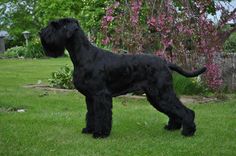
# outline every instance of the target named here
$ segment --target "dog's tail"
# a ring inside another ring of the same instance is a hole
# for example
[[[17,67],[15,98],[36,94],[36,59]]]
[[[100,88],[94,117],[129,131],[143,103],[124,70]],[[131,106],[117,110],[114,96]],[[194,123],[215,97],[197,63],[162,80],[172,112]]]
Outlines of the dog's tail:
[[[170,63],[168,63],[168,67],[172,70],[177,72],[182,75],[186,77],[195,77],[205,72],[207,69],[206,67],[203,67],[199,69],[192,72],[188,72],[184,70],[180,67],[174,64]]]

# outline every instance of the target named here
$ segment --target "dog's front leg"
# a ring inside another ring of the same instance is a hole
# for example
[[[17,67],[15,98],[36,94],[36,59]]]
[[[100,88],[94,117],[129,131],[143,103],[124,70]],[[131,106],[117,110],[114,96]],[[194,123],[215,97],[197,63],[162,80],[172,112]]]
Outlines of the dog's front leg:
[[[97,96],[94,96],[94,106],[95,124],[94,123],[95,128],[93,133],[93,137],[96,138],[104,138],[109,136],[111,130],[112,122],[112,96],[106,91],[100,91],[100,92],[95,95]]]
[[[94,122],[95,124],[94,117],[94,101],[92,97],[88,96],[86,96],[86,104],[87,108],[86,119],[86,126],[87,127],[83,128],[82,133],[88,134],[92,134],[94,131]]]

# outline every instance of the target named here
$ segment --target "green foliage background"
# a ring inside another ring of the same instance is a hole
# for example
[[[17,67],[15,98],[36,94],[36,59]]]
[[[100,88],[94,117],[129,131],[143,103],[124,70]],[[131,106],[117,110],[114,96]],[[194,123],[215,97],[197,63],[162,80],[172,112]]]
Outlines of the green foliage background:
[[[38,33],[42,27],[46,25],[48,21],[59,18],[67,17],[71,17],[79,19],[82,26],[85,32],[89,32],[92,36],[96,37],[95,42],[100,45],[100,41],[101,35],[100,31],[101,25],[101,20],[105,13],[105,8],[115,1],[108,0],[80,0],[78,1],[70,0],[16,0],[0,0],[0,30],[5,30],[9,32],[11,39],[6,41],[6,47],[9,48],[15,46],[20,46],[24,45],[25,41],[22,32],[26,30],[31,31],[31,38],[38,38]],[[232,47],[235,43],[235,37],[231,37],[227,43],[225,47],[226,51],[232,51]],[[208,14],[215,14],[215,4],[213,0],[211,5],[208,9]],[[180,1],[174,1],[177,7],[182,7]],[[145,21],[146,17],[144,15],[140,15],[141,20]],[[191,0],[192,4],[196,0]],[[143,9],[147,9],[144,4]],[[226,0],[230,2],[232,0]]]
[[[233,33],[228,39],[225,43],[224,46],[224,50],[225,52],[234,53],[236,52],[236,33]]]
[[[85,31],[93,33],[95,35],[100,29],[100,20],[105,13],[105,9],[109,2],[108,0],[79,0],[81,1],[65,0],[14,0],[10,1],[6,0],[1,0],[0,5],[0,29],[8,31],[12,39],[11,42],[7,41],[7,47],[10,47],[18,45],[24,45],[24,38],[22,34],[23,31],[27,30],[31,32],[31,37],[33,38],[37,37],[40,29],[48,23],[48,21],[59,18],[67,17],[71,17],[79,19],[82,26]]]

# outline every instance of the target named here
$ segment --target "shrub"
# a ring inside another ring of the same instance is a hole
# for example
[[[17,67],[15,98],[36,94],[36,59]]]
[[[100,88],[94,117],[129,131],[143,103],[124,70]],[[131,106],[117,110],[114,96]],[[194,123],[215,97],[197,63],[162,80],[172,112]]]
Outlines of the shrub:
[[[50,79],[49,80],[50,85],[53,87],[67,89],[73,89],[74,87],[73,83],[72,82],[72,72],[73,72],[68,65],[66,65],[62,67],[61,66],[60,70],[52,73],[52,78]]]
[[[40,42],[38,41],[34,42],[29,43],[28,47],[27,45],[27,51],[25,51],[25,57],[28,58],[41,58],[45,56],[45,54],[44,54],[42,46]]]
[[[195,95],[211,93],[210,92],[208,88],[203,82],[200,78],[200,77],[191,78],[187,78],[183,76],[178,74],[174,74],[173,77],[174,87],[177,94],[178,95]]]
[[[226,30],[224,30],[228,22],[235,18],[235,10],[231,11],[228,9],[230,5],[228,0],[223,2],[208,0],[201,1],[199,0],[195,1],[191,0],[184,1],[168,0],[155,0],[141,1],[143,0],[120,1],[116,0],[107,7],[101,22],[101,31],[104,36],[102,42],[105,45],[111,45],[113,49],[123,49],[127,50],[131,53],[151,52],[152,53],[163,56],[171,62],[176,62],[189,69],[196,68],[198,67],[199,55],[204,55],[205,59],[204,65],[208,68],[215,68],[214,72],[207,70],[207,76],[205,77],[206,83],[210,89],[217,91],[222,84],[221,80],[222,76],[218,65],[214,65],[214,55],[222,52],[223,44],[235,30],[235,26]],[[216,21],[209,19],[209,14],[216,15],[216,13],[220,13]]]
[[[4,57],[11,58],[25,57],[24,56],[24,55],[27,50],[27,48],[22,46],[18,46],[11,48],[7,50],[4,54]]]
[[[224,50],[225,52],[234,53],[236,52],[236,33],[234,33],[234,35],[233,33],[225,43],[224,46]]]
[[[40,42],[38,41],[34,41],[36,42],[30,42],[28,46],[25,47],[21,46],[14,47],[9,49],[4,53],[4,57],[9,58],[17,58],[21,57],[28,58],[41,58],[45,56],[44,51],[43,53],[43,49]]]

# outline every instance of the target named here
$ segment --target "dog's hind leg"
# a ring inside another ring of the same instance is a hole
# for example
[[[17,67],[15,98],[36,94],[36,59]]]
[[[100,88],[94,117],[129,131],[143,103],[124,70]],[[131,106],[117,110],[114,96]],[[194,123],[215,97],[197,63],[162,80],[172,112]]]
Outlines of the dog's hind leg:
[[[94,121],[95,123],[94,118],[94,104],[93,100],[94,101],[92,97],[86,96],[86,104],[87,108],[86,119],[86,126],[87,127],[83,128],[82,133],[89,134],[93,133],[94,129]]]
[[[170,114],[168,115],[169,119],[167,126],[166,124],[164,128],[167,130],[171,131],[180,129],[182,125],[181,119],[177,116],[173,114]]]
[[[167,115],[169,118],[168,124],[164,127],[167,130],[177,130],[181,128],[182,124],[182,122],[180,118],[172,113],[168,112],[168,113],[163,109],[162,108],[159,104],[160,100],[160,97],[158,91],[155,89],[152,90],[148,89],[149,90],[145,91],[147,98],[147,99],[153,107],[157,109],[159,111]]]
[[[156,109],[165,114],[169,117],[169,120],[168,125],[165,126],[165,129],[170,130],[180,129],[182,124],[183,126],[182,134],[186,136],[192,136],[196,130],[194,119],[195,116],[193,111],[184,106],[176,96],[173,89],[171,85],[163,85],[163,86],[159,91],[155,90],[150,90],[146,92],[148,101],[153,105]]]
[[[95,95],[94,98],[94,108],[95,122],[93,136],[95,138],[104,138],[109,136],[110,134],[112,123],[112,96],[106,91],[101,91]]]

